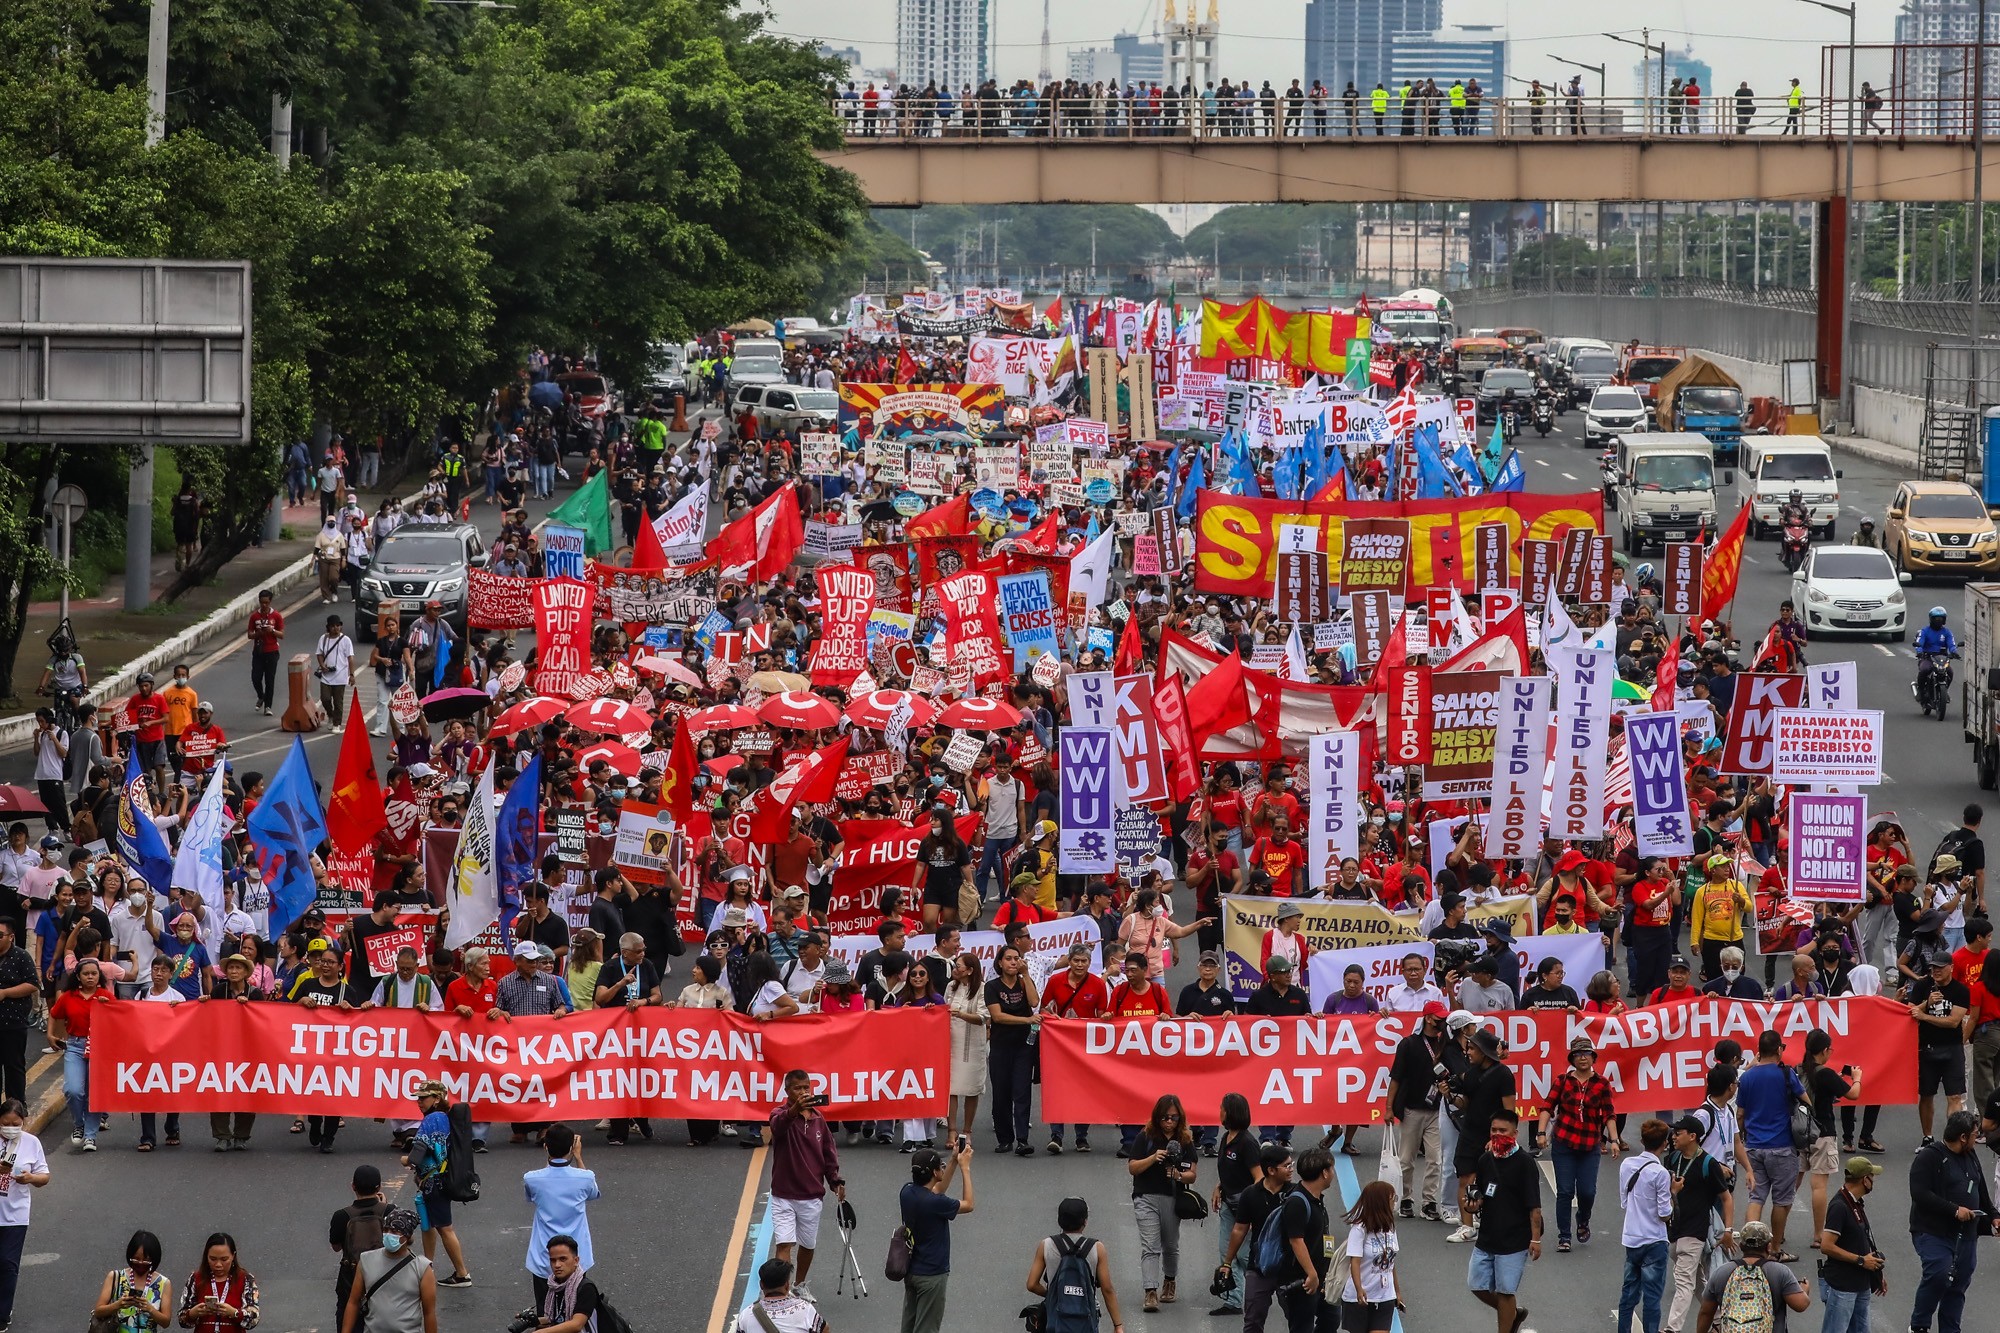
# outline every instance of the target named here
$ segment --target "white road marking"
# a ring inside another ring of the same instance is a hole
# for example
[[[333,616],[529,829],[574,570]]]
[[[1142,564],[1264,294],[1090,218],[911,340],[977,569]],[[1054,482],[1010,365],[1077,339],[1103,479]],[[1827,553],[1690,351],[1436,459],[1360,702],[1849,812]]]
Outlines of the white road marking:
[[[1893,657],[1897,656],[1896,651],[1890,645],[1878,642],[1874,645],[1878,652],[1887,657]]]
[[[1546,467],[1550,465],[1547,459],[1536,457],[1533,461],[1538,465]]]
[[[1573,481],[1577,480],[1576,476],[1572,473],[1568,472],[1562,472],[1560,475],[1567,480]]]

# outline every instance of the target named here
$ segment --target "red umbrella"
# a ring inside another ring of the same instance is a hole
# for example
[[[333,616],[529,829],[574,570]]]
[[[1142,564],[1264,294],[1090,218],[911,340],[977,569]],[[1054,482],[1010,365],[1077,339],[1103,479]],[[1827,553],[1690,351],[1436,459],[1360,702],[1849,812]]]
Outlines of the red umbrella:
[[[936,725],[963,730],[982,731],[1005,729],[1018,725],[1021,720],[1020,712],[1011,705],[998,700],[977,697],[958,700],[945,708],[934,718]]]
[[[640,753],[627,745],[612,741],[603,741],[577,752],[575,757],[579,768],[587,773],[591,764],[598,760],[604,760],[615,772],[628,777],[636,776],[641,766]]]
[[[704,733],[740,729],[759,725],[758,713],[741,704],[722,704],[699,710],[688,716],[690,730]]]
[[[580,730],[608,735],[622,735],[650,730],[652,718],[646,711],[626,702],[604,697],[574,704],[563,715]]]
[[[773,726],[798,729],[818,729],[832,726],[839,720],[840,712],[831,701],[807,691],[785,691],[766,700],[757,711],[760,718]]]
[[[547,697],[536,697],[511,706],[494,720],[493,731],[500,735],[510,735],[521,730],[538,727],[562,715],[568,706],[563,700]]]
[[[701,688],[705,683],[701,677],[678,659],[654,654],[640,656],[633,664],[636,669],[662,676],[669,680],[687,685],[691,688]]]
[[[0,814],[47,814],[46,808],[37,793],[23,786],[8,784],[0,784]]]
[[[714,776],[723,776],[733,768],[744,762],[744,757],[734,753],[728,753],[703,762],[703,767]]]
[[[860,695],[847,707],[846,716],[858,725],[876,729],[887,728],[893,713],[900,704],[907,703],[912,711],[909,726],[918,727],[926,725],[932,720],[935,710],[934,705],[927,699],[908,691],[882,689]]]

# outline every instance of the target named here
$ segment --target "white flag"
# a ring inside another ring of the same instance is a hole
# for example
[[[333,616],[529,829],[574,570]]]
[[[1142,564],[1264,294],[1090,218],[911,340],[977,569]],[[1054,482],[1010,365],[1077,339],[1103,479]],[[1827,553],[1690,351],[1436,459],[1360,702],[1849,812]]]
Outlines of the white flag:
[[[700,553],[705,545],[708,504],[707,486],[698,484],[679,502],[651,522],[665,555],[673,558]]]
[[[1542,650],[1545,658],[1551,658],[1554,653],[1574,651],[1584,647],[1583,635],[1556,594],[1553,580],[1547,588],[1543,612]]]
[[[1310,680],[1305,652],[1303,648],[1298,626],[1294,624],[1291,628],[1289,637],[1285,646],[1285,660],[1282,678],[1304,683]]]
[[[195,888],[211,911],[219,918],[224,909],[222,848],[226,830],[224,778],[224,765],[218,762],[213,769],[202,796],[185,829],[173,866],[172,883],[173,888]],[[156,891],[163,891],[165,886],[154,886]]]
[[[1069,588],[1072,595],[1081,595],[1086,606],[1096,607],[1104,603],[1116,538],[1116,528],[1107,528],[1100,536],[1078,551],[1071,559]]]
[[[446,903],[451,915],[444,943],[447,949],[462,948],[500,918],[500,904],[495,855],[495,761],[490,761],[467,808],[461,833],[454,853]]]

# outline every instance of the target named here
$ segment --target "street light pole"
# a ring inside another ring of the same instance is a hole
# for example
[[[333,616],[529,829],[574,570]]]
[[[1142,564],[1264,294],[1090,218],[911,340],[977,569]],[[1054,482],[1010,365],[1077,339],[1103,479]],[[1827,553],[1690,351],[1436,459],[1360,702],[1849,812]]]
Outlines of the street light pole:
[[[1851,360],[1852,294],[1858,260],[1855,223],[1857,214],[1853,199],[1854,177],[1854,146],[1855,72],[1858,5],[1835,3],[1831,0],[1803,0],[1809,4],[1846,17],[1849,25],[1845,103],[1843,213],[1843,283],[1841,295],[1841,415],[1850,433],[1854,430],[1854,398]],[[1980,0],[1982,50],[1985,0]],[[1977,317],[1975,312],[1973,329],[1976,349]],[[1975,182],[1978,169],[1978,155],[1975,147]]]
[[[1592,64],[1572,60],[1558,56],[1549,57],[1561,64],[1585,71],[1594,73],[1599,77],[1600,90],[1599,94],[1600,112],[1600,133],[1603,129],[1604,105],[1606,94],[1606,86],[1607,64]]]

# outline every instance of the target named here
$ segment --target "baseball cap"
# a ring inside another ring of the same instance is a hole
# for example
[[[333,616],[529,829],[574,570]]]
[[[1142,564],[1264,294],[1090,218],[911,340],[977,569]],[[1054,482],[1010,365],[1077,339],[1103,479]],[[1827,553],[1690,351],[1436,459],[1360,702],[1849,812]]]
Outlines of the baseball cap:
[[[48,835],[40,840],[39,846],[42,851],[57,850],[63,846],[62,839],[54,835]]]
[[[1290,973],[1293,969],[1293,964],[1290,958],[1282,954],[1275,954],[1267,961],[1265,969],[1267,973]]]
[[[1668,961],[1668,971],[1679,970],[1690,970],[1690,963],[1684,955],[1675,954]]]
[[[1453,1032],[1459,1032],[1474,1025],[1477,1020],[1470,1012],[1461,1009],[1452,1011],[1447,1018],[1447,1028]]]
[[[332,947],[327,940],[321,938],[310,941],[306,948],[306,953],[310,955],[327,951]]]
[[[1707,1132],[1706,1128],[1698,1118],[1691,1115],[1681,1117],[1675,1121],[1672,1127],[1676,1132],[1686,1132],[1701,1137]]]
[[[1744,1249],[1768,1250],[1774,1235],[1769,1225],[1761,1221],[1752,1221],[1747,1223],[1740,1229],[1738,1239]]]
[[[1447,1018],[1450,1012],[1445,1004],[1440,1001],[1429,1001],[1424,1006],[1420,1015],[1425,1018]]]
[[[517,959],[526,960],[538,960],[540,956],[540,946],[532,940],[522,940],[517,942],[512,951],[513,956]]]
[[[1856,1155],[1848,1158],[1844,1165],[1844,1174],[1847,1179],[1858,1179],[1879,1174],[1883,1171],[1883,1167],[1866,1156]]]
[[[443,1097],[448,1096],[448,1090],[445,1084],[438,1080],[426,1080],[418,1085],[414,1094],[414,1099],[420,1099],[432,1096]]]
[[[1555,870],[1559,873],[1566,873],[1579,867],[1587,860],[1580,851],[1573,847],[1564,851],[1555,864]]]
[[[1202,953],[1197,961],[1199,965],[1211,965],[1220,966],[1221,958],[1218,952],[1214,950],[1207,950]],[[1088,946],[1080,946],[1087,950]]]

